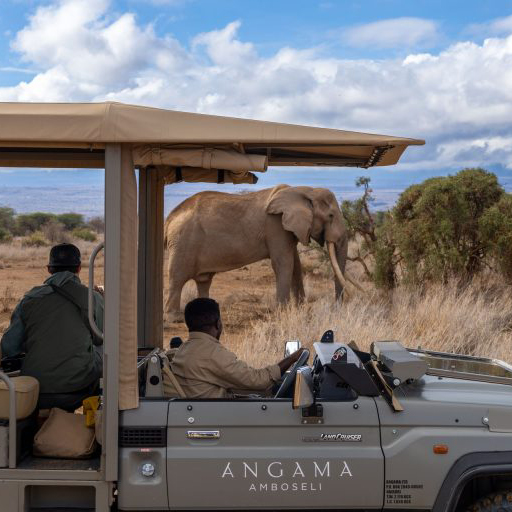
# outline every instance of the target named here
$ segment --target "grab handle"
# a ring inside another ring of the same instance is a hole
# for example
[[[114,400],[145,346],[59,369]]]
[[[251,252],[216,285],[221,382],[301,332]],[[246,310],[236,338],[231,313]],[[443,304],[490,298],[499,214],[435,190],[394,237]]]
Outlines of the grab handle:
[[[187,437],[188,439],[199,440],[215,440],[220,439],[220,432],[217,430],[213,430],[209,431],[188,431],[187,433]]]
[[[91,254],[89,262],[89,276],[88,299],[88,319],[92,330],[96,336],[103,340],[104,338],[103,332],[99,329],[95,321],[94,314],[94,300],[93,302],[94,294],[93,295],[94,287],[94,268],[95,260],[97,255],[104,247],[104,241],[94,248]]]
[[[16,449],[17,445],[16,438],[16,425],[17,421],[16,416],[16,396],[14,383],[12,381],[3,371],[0,371],[0,380],[4,381],[7,386],[9,393],[9,418],[8,435],[9,439],[8,458],[8,464],[10,469],[16,468]]]

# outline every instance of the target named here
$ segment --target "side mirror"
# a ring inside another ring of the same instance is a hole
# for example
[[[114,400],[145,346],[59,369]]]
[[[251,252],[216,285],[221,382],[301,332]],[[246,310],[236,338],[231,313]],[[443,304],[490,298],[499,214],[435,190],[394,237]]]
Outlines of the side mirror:
[[[292,340],[294,341],[289,341],[285,342],[285,346],[284,355],[285,359],[287,357],[301,348],[301,342],[297,340]]]
[[[294,393],[292,405],[293,409],[304,408],[312,406],[315,402],[313,388],[313,381],[311,368],[307,366],[298,368],[295,381]]]

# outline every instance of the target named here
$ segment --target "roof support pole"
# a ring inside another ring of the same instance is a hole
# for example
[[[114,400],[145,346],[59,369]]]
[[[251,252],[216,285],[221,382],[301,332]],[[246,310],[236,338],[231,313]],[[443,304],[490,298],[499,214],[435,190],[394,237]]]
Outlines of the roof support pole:
[[[104,330],[104,362],[103,385],[104,389],[102,466],[105,470],[106,481],[116,481],[118,474],[118,432],[119,410],[137,407],[138,401],[136,326],[136,272],[137,250],[136,246],[137,206],[137,188],[130,146],[115,144],[107,144],[105,152],[105,307]]]
[[[160,172],[155,167],[144,167],[139,170],[139,220],[138,273],[138,346],[143,347],[157,347],[162,348],[163,344],[163,257],[164,249],[163,236],[164,214],[164,183]]]

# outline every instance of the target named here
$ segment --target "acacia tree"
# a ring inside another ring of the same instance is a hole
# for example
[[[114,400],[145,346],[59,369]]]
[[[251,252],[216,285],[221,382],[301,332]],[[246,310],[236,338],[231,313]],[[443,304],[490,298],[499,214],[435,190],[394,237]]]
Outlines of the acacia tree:
[[[365,273],[378,287],[391,289],[396,286],[397,282],[396,270],[400,257],[397,253],[391,228],[391,213],[379,211],[372,213],[370,204],[374,199],[370,185],[370,177],[361,177],[356,180],[356,186],[363,187],[363,194],[361,198],[353,201],[346,200],[342,202],[341,208],[348,230],[350,239],[360,238],[361,242],[357,247],[355,255],[347,257],[351,261],[359,262]]]
[[[372,274],[366,262],[366,260],[372,252],[373,245],[377,239],[375,232],[375,223],[372,215],[370,212],[369,202],[373,201],[372,190],[369,186],[370,182],[370,177],[361,177],[356,180],[356,186],[364,188],[363,196],[355,201],[346,200],[341,203],[341,210],[348,229],[349,239],[354,239],[359,235],[362,239],[362,243],[358,245],[356,255],[348,258],[351,261],[356,261],[361,264],[365,273],[368,277],[372,278]]]
[[[53,214],[44,212],[32,212],[34,213],[20,214],[16,217],[16,234],[23,236],[41,230],[42,226],[46,224],[57,217]]]

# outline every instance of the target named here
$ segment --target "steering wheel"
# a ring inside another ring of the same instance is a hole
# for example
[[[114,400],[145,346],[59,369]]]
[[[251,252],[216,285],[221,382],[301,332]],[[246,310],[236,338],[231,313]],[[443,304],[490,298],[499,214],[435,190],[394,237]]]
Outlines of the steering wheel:
[[[308,349],[305,349],[294,364],[291,369],[286,375],[284,379],[274,397],[275,398],[282,398],[286,397],[289,391],[292,387],[295,381],[298,369],[306,363],[309,357],[310,353]]]

